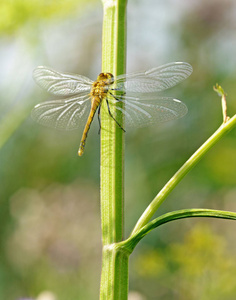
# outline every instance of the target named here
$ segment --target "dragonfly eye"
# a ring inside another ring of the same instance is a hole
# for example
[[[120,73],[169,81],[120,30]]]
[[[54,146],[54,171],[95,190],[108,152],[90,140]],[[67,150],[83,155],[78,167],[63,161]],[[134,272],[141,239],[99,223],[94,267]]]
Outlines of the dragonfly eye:
[[[97,79],[99,81],[104,81],[105,83],[105,84],[109,85],[114,83],[114,76],[110,73],[100,73]]]

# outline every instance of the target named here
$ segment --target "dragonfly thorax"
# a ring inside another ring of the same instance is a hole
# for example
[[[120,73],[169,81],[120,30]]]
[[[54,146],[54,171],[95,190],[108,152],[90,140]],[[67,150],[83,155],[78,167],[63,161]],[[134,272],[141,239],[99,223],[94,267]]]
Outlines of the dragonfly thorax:
[[[92,87],[90,94],[92,97],[97,96],[100,98],[104,98],[108,92],[109,86],[110,85],[114,83],[114,78],[112,74],[110,73],[100,73],[98,77],[97,76],[97,80],[93,82]]]

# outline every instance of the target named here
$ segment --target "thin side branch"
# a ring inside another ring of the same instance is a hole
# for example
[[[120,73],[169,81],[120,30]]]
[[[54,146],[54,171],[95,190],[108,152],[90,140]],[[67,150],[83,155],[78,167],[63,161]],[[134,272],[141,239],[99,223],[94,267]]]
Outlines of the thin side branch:
[[[156,196],[144,212],[138,221],[131,235],[132,236],[144,226],[148,223],[154,214],[170,193],[175,187],[183,178],[200,160],[226,133],[236,126],[236,114],[231,119],[227,119],[227,122],[222,124],[214,134],[194,153],[175,174],[167,183],[162,189]]]

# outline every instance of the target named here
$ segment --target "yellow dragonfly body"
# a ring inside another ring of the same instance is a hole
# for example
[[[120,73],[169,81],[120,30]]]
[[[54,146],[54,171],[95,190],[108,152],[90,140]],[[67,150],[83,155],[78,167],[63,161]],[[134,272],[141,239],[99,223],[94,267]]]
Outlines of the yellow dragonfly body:
[[[106,96],[108,91],[107,87],[113,83],[114,82],[114,78],[112,74],[110,73],[100,73],[97,79],[92,85],[91,91],[90,93],[91,103],[91,107],[87,122],[86,123],[83,133],[78,152],[78,155],[81,156],[83,154],[88,132],[89,130],[95,114],[98,108],[99,108],[99,115],[100,113],[100,108],[101,102]]]
[[[43,102],[35,106],[32,112],[32,117],[38,122],[46,126],[68,130],[79,128],[84,122],[85,125],[78,153],[80,157],[83,153],[88,132],[92,121],[97,110],[100,126],[100,112],[101,102],[106,99],[108,113],[122,130],[124,130],[116,120],[120,114],[125,115],[125,125],[130,126],[139,127],[175,119],[181,117],[187,113],[187,108],[184,103],[172,97],[160,97],[157,93],[174,86],[189,76],[192,72],[192,67],[188,63],[182,62],[174,62],[143,72],[120,75],[115,77],[110,73],[100,73],[95,82],[84,76],[58,72],[46,67],[39,67],[34,70],[34,78],[37,83],[53,95],[65,96],[67,98]],[[125,109],[115,105],[117,102],[123,102]],[[112,114],[110,110],[110,105],[114,105],[115,109]],[[118,91],[120,96],[113,95]]]

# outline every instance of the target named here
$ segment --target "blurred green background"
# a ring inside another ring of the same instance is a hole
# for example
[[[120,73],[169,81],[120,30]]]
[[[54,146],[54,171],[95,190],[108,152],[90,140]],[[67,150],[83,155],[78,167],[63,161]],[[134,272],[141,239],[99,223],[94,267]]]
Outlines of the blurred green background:
[[[45,65],[58,70],[82,74],[94,80],[101,69],[102,6],[99,0],[44,1],[40,0],[3,0],[0,4],[0,218],[0,300],[14,300],[22,297],[43,298],[42,293],[49,291],[51,296],[50,300],[98,299],[101,262],[101,240],[99,206],[99,137],[97,133],[98,126],[95,120],[88,138],[84,156],[79,159],[77,152],[81,135],[77,132],[60,132],[40,126],[31,120],[30,112],[34,105],[49,98],[32,80],[32,70],[39,65]],[[130,233],[139,216],[159,190],[181,165],[217,128],[222,122],[220,99],[211,87],[217,82],[222,85],[228,94],[228,114],[233,115],[236,111],[236,36],[236,3],[232,0],[183,1],[129,0],[128,7],[127,72],[133,72],[147,69],[173,61],[185,61],[192,64],[194,71],[190,78],[167,93],[186,102],[189,112],[185,117],[179,120],[126,133],[125,182],[125,214],[126,236]],[[187,300],[200,299],[236,299],[236,224],[231,221],[200,219],[189,219],[165,225],[147,236],[136,249],[130,259],[130,300],[175,299]],[[159,210],[159,214],[176,209],[197,207],[229,210],[236,211],[236,130],[233,130],[207,154],[205,158],[184,179]]]

